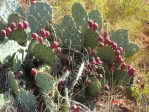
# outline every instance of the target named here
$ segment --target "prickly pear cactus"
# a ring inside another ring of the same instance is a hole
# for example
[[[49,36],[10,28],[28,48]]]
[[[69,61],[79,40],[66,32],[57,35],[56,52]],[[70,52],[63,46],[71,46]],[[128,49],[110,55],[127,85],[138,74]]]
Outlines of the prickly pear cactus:
[[[51,48],[45,45],[38,43],[40,44],[36,44],[31,51],[34,56],[38,59],[48,64],[51,64],[53,61],[55,57],[55,55]]]
[[[17,80],[15,78],[14,74],[10,71],[8,75],[8,77],[12,90],[16,97],[17,96],[18,96],[20,90],[19,89]]]
[[[15,29],[17,30],[15,30],[9,34],[11,35],[7,36],[10,37],[8,38],[14,40],[20,45],[24,45],[24,44],[27,40],[28,39],[28,35],[27,31],[23,30]]]
[[[111,47],[107,46],[105,46],[101,48],[97,48],[97,56],[101,58],[101,60],[107,62],[111,64],[114,63],[115,59],[115,54]]]
[[[1,56],[0,57],[0,61],[3,63],[5,63],[6,60],[10,59],[12,55],[20,49],[25,49],[25,48],[20,46],[19,44],[18,46],[18,43],[12,40],[9,40],[5,39],[0,45],[0,52]]]
[[[125,87],[129,85],[127,84],[129,84],[131,79],[130,76],[129,76],[127,71],[117,70],[114,72],[113,78],[114,76],[114,83],[115,85],[124,86]]]
[[[31,92],[21,89],[17,97],[17,100],[25,112],[26,111],[34,111],[37,106],[37,102],[36,98]]]
[[[123,47],[125,51],[125,55],[128,56],[132,55],[138,52],[139,48],[139,46],[135,44],[131,43],[130,42],[128,36],[128,30],[124,29],[120,29],[116,31],[111,34],[111,40],[115,41],[118,45],[119,46]]]
[[[98,29],[97,29],[99,33],[101,31],[102,27],[102,18],[100,13],[98,13],[100,12],[96,10],[92,10],[89,14],[89,18],[98,24]]]
[[[97,42],[99,35],[96,31],[94,31],[92,30],[88,28],[88,29],[85,30],[84,39],[84,45],[87,49],[87,47],[94,48],[98,46],[98,40]]]
[[[37,86],[43,91],[41,92],[48,94],[52,92],[53,91],[54,79],[53,77],[47,74],[42,73],[38,73],[35,77],[35,81]]]
[[[95,96],[99,94],[101,89],[101,84],[98,79],[94,76],[90,76],[89,79],[90,81],[91,79],[91,83],[87,88],[88,94],[92,96]]]
[[[88,24],[87,23],[88,19],[88,15],[86,11],[83,6],[79,3],[78,4],[77,2],[73,4],[72,9],[72,16],[74,19],[74,20],[79,28],[80,26],[81,28],[81,30],[84,31],[85,29],[86,27],[87,29]]]
[[[8,23],[15,22],[15,23],[19,23],[21,19],[21,16],[19,14],[15,13],[11,13],[8,18]]]
[[[2,3],[0,9],[0,19],[1,17],[4,21],[5,22],[7,23],[9,21],[7,20],[9,15],[13,12],[17,13],[21,15],[24,15],[24,13],[21,6],[20,5],[16,0],[2,0]]]
[[[49,3],[42,1],[40,1],[35,4],[30,6],[28,15],[27,20],[28,18],[30,29],[31,27],[32,32],[37,32],[42,28],[49,26],[50,23],[49,22],[51,21],[52,17],[52,8]]]

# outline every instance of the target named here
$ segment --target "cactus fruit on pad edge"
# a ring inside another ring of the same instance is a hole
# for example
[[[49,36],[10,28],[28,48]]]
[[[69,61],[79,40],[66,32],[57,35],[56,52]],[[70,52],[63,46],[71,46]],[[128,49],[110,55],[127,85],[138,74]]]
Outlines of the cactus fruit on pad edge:
[[[110,39],[117,43],[119,47],[123,47],[124,51],[125,51],[125,55],[128,56],[132,55],[138,52],[139,48],[139,46],[135,44],[129,42],[128,34],[128,30],[124,29],[120,29],[112,33],[110,37],[112,38]]]

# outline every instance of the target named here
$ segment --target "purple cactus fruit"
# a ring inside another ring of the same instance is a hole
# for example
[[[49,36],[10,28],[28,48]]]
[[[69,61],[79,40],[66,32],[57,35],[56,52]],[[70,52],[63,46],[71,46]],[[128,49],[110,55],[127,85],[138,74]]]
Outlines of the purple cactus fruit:
[[[51,43],[51,48],[55,49],[58,48],[59,44],[57,41],[53,41],[52,45]]]
[[[23,29],[27,29],[29,25],[28,21],[23,21]]]
[[[62,50],[60,47],[58,47],[55,49],[54,50],[56,54],[60,54]]]
[[[1,34],[3,38],[4,36],[4,39],[7,35],[7,34],[6,30],[1,30]]]
[[[19,22],[17,26],[18,29],[22,30],[24,28],[24,24],[21,22]]]

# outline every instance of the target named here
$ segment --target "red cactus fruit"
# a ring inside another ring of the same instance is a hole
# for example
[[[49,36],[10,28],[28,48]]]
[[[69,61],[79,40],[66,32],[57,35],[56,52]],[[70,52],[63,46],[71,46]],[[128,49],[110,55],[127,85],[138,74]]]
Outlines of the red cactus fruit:
[[[37,0],[31,0],[31,4],[33,5],[37,3]]]
[[[96,56],[97,52],[96,49],[92,49],[90,52],[90,53],[92,56]]]
[[[56,54],[60,54],[62,50],[60,47],[58,47],[55,49],[54,50]]]
[[[38,38],[38,34],[36,33],[32,33],[32,39],[35,40]]]
[[[103,32],[103,37],[105,38],[109,38],[109,34],[105,29]]]
[[[128,73],[130,77],[134,77],[135,75],[135,70],[136,72],[135,68],[131,67],[128,69]]]
[[[23,29],[27,29],[29,25],[28,21],[23,21]]]
[[[126,63],[122,63],[121,65],[121,69],[122,71],[126,69],[127,68],[127,64]]]
[[[91,30],[93,27],[94,22],[92,20],[88,20],[88,25]]]
[[[48,31],[45,32],[45,36],[47,39],[50,35],[50,32]]]
[[[53,41],[51,45],[51,48],[55,49],[58,48],[59,44],[57,41]]]
[[[115,58],[117,63],[122,63],[124,61],[121,55],[117,55]]]
[[[9,25],[12,30],[14,30],[16,27],[16,23],[15,22],[11,22],[10,25]]]
[[[103,75],[101,74],[96,74],[97,79],[101,80],[103,77]]]
[[[46,31],[43,27],[41,30],[40,28],[40,33],[39,31],[40,36],[45,37]]]
[[[39,43],[43,43],[43,38],[41,37],[39,37],[38,40]]]
[[[21,22],[19,22],[17,26],[18,29],[22,30],[24,28],[24,24]]]
[[[7,35],[7,34],[6,30],[1,30],[1,34],[3,38],[4,36],[4,39]]]
[[[121,55],[121,51],[119,50],[115,50],[115,54],[116,56]]]
[[[102,62],[99,57],[96,57],[95,60],[96,64],[102,64]]]
[[[118,47],[117,50],[119,50],[121,53],[121,55],[124,51],[122,47]]]
[[[31,71],[31,75],[33,76],[37,75],[38,71],[34,68],[32,68]]]
[[[92,27],[93,30],[97,30],[98,28],[98,24],[96,23],[94,23]]]
[[[11,33],[12,31],[11,27],[8,27],[4,30],[6,30],[6,33]]]
[[[117,48],[117,43],[113,42],[111,44],[112,49],[116,50]]]

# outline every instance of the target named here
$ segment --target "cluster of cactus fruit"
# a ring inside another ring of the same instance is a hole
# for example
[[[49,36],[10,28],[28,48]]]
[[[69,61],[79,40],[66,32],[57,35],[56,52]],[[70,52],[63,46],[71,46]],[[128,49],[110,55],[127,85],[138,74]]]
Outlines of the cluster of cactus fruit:
[[[66,15],[60,24],[56,24],[52,23],[52,8],[47,2],[32,0],[26,18],[24,16],[20,5],[14,0],[6,0],[2,7],[7,7],[4,5],[9,4],[13,1],[13,6],[6,9],[9,13],[3,17],[1,17],[0,26],[1,34],[0,53],[3,57],[0,61],[5,65],[6,60],[11,61],[8,67],[12,68],[8,75],[8,77],[12,90],[13,96],[23,109],[24,112],[38,109],[38,95],[42,98],[45,108],[48,112],[57,111],[67,112],[68,111],[78,112],[85,111],[86,107],[80,104],[76,97],[71,98],[72,95],[79,97],[75,92],[85,87],[85,91],[79,93],[85,96],[98,97],[103,93],[108,96],[112,88],[120,85],[125,87],[129,87],[130,80],[136,77],[136,69],[131,65],[127,65],[124,61],[124,56],[132,55],[138,51],[138,46],[129,42],[127,32],[123,31],[119,31],[109,34],[107,30],[101,28],[103,26],[101,14],[97,10],[93,10],[88,14],[84,8],[80,3],[74,3],[72,7],[72,16]],[[78,61],[73,60],[75,52],[80,60]],[[23,80],[25,88],[19,83]],[[26,84],[31,82],[33,83],[31,87]],[[119,38],[118,41],[115,42],[115,38]],[[121,42],[126,41],[125,45],[121,43]],[[89,99],[85,97],[86,102]],[[13,47],[15,50],[10,51]],[[33,89],[37,89],[36,93]],[[7,51],[7,54],[2,52]],[[9,60],[6,58],[9,56]]]

